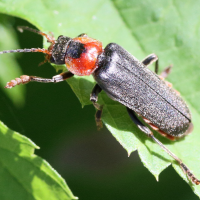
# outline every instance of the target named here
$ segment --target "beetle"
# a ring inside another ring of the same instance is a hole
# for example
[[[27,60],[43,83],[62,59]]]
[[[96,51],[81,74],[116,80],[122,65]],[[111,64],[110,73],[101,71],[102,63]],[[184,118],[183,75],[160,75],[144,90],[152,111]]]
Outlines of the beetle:
[[[195,177],[187,166],[174,154],[163,145],[159,140],[155,138],[150,128],[138,119],[140,115],[143,119],[152,129],[157,131],[169,139],[174,140],[184,136],[191,132],[193,127],[191,120],[191,114],[187,105],[180,96],[178,92],[173,89],[170,84],[164,80],[170,72],[171,66],[164,70],[165,71],[158,77],[158,57],[154,54],[149,55],[141,62],[120,46],[114,43],[110,43],[103,49],[101,41],[90,38],[86,34],[82,34],[75,38],[72,38],[61,35],[57,40],[52,36],[48,35],[43,32],[27,27],[22,26],[17,28],[22,32],[28,30],[46,37],[47,41],[51,43],[48,49],[35,48],[1,51],[0,54],[20,52],[41,52],[45,54],[45,61],[59,65],[65,64],[68,70],[58,75],[54,76],[50,79],[33,76],[23,75],[8,82],[5,88],[11,88],[17,85],[32,82],[55,83],[63,81],[75,75],[81,76],[92,75],[97,83],[91,92],[90,99],[94,106],[97,110],[95,116],[97,127],[102,128],[102,123],[101,118],[103,106],[97,103],[98,99],[98,94],[103,90],[112,99],[126,106],[128,113],[132,120],[141,131],[154,141],[166,152],[177,161],[183,171],[194,184],[199,185],[200,180]],[[146,67],[155,61],[155,73]]]

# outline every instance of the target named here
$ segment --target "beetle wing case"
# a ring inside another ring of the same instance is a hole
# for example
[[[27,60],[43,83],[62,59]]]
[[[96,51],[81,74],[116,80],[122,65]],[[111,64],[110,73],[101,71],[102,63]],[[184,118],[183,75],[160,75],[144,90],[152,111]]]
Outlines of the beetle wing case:
[[[150,70],[134,57],[124,49],[115,43],[110,43],[112,44],[107,45],[103,53],[99,56],[98,61],[98,66],[97,70],[93,74],[93,75],[98,84],[108,95],[108,96],[124,105],[133,110],[142,116],[148,119],[156,126],[161,130],[171,135],[178,137],[185,133],[188,128],[191,121],[191,115],[189,110],[186,104],[178,94],[172,89],[167,86],[165,82],[158,77],[155,73]]]

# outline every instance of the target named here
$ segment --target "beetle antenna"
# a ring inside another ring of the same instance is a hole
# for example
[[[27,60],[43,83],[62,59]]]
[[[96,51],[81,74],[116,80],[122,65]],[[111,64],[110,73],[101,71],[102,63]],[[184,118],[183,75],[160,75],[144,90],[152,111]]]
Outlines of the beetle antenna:
[[[0,54],[11,53],[18,53],[27,52],[25,53],[30,52],[41,52],[45,54],[51,54],[51,52],[46,49],[36,48],[33,48],[29,49],[24,49],[10,50],[0,51]]]
[[[25,30],[26,30],[36,33],[45,37],[46,37],[47,40],[52,43],[55,43],[55,39],[49,35],[45,34],[47,33],[42,32],[39,30],[33,29],[29,27],[25,26],[19,26],[17,27],[18,31],[23,32]]]

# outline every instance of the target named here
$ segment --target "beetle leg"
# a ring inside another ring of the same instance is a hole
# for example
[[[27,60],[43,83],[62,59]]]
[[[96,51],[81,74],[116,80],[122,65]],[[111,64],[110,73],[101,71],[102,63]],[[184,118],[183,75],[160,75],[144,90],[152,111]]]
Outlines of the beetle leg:
[[[154,61],[155,63],[155,73],[158,74],[159,65],[158,60],[158,59],[157,55],[153,53],[153,54],[148,55],[142,62],[145,66],[147,66],[153,63]],[[164,79],[168,76],[171,71],[172,65],[169,66],[163,70],[159,77],[162,79]]]
[[[142,62],[145,66],[147,66],[153,63],[154,61],[155,63],[155,72],[157,75],[158,71],[158,67],[159,69],[158,63],[158,59],[157,55],[153,53],[153,54],[148,55]]]
[[[77,36],[78,37],[84,37],[88,38],[88,35],[85,33],[83,33]]]
[[[172,67],[174,66],[171,65],[169,66],[163,70],[159,76],[159,78],[163,80],[164,82],[165,80],[165,84],[166,83],[168,87],[172,88],[172,83],[169,82],[164,79],[167,78],[167,77],[171,72]],[[174,89],[175,92],[179,95],[180,95],[180,91],[179,93],[178,91]]]
[[[161,80],[162,79],[168,78],[167,77],[171,72],[171,70],[173,66],[171,65],[169,66],[162,71],[160,75],[161,78],[162,76]]]
[[[194,183],[197,185],[199,185],[200,184],[200,180],[199,180],[193,175],[188,167],[173,153],[162,144],[159,140],[155,138],[151,130],[142,123],[137,117],[134,111],[128,108],[127,109],[128,113],[132,120],[142,132],[143,132],[149,137],[153,139],[160,147],[174,159],[178,162],[181,168],[186,175],[187,173],[188,178]]]
[[[131,119],[137,126],[137,127],[149,137],[150,137],[150,136],[152,133],[150,129],[144,125],[142,123],[136,116],[135,112],[127,107],[126,106],[129,115]]]
[[[96,84],[92,91],[92,92],[90,96],[90,102],[91,100],[94,106],[97,110],[96,114],[95,115],[95,119],[98,130],[102,128],[103,126],[101,118],[102,115],[103,105],[101,105],[97,103],[98,99],[98,95],[102,90],[98,84]]]
[[[73,75],[75,75],[70,72],[64,72],[60,74],[52,77],[51,79],[43,78],[35,76],[31,76],[25,75],[20,76],[20,78],[15,78],[15,80],[11,80],[10,82],[7,82],[7,86],[6,84],[5,88],[9,88],[9,89],[17,85],[22,84],[28,83],[32,81],[35,82],[39,82],[48,83],[53,82],[55,83],[60,82],[72,77]]]

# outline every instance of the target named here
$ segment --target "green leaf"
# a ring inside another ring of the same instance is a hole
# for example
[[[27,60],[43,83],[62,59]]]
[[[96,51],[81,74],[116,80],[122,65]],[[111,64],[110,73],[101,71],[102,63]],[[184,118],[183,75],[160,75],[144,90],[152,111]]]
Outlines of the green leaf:
[[[11,80],[14,77],[19,77],[22,73],[22,72],[15,59],[16,56],[12,54],[8,54],[3,56],[2,56],[0,60],[0,87],[4,87],[5,86],[7,81]],[[0,36],[1,34],[0,41],[0,47],[1,47],[0,51],[3,50],[15,49],[19,48],[16,38],[15,33],[12,26],[8,25],[13,22],[12,21],[9,17],[4,15],[0,15]],[[4,90],[16,106],[18,106],[23,105],[24,101],[24,98],[25,88],[20,87],[16,87],[13,91],[9,90]]]
[[[0,178],[0,186],[1,190],[0,195],[0,199],[21,199],[47,199],[51,200],[58,199],[77,199],[72,193],[68,187],[65,182],[60,176],[46,161],[39,157],[34,154],[34,150],[39,148],[29,139],[9,129],[0,121]]]
[[[192,111],[194,127],[193,133],[180,141],[175,142],[171,142],[155,133],[155,136],[169,148],[173,152],[184,161],[185,164],[193,171],[196,176],[200,178],[200,172],[199,168],[200,162],[200,137],[199,133],[200,109],[199,99],[200,95],[199,88],[199,78],[200,74],[199,61],[200,32],[199,23],[200,25],[199,1],[195,0],[184,2],[180,0],[170,1],[161,1],[157,0],[153,2],[149,0],[122,0],[104,1],[100,0],[94,1],[89,0],[85,1],[76,0],[72,1],[60,0],[54,1],[8,0],[4,1],[0,0],[0,12],[19,17],[28,21],[41,30],[46,32],[53,31],[56,37],[60,34],[74,37],[84,32],[90,36],[103,42],[104,46],[111,42],[115,42],[121,45],[140,60],[149,54],[154,52],[159,56],[162,69],[168,65],[173,64],[173,71],[168,79],[182,95],[187,102]],[[171,163],[175,169],[192,188],[197,195],[200,196],[200,187],[192,184],[183,173],[178,165],[152,141],[146,138],[144,134],[136,128],[129,118],[124,107],[118,103],[112,101],[103,92],[99,100],[104,105],[103,120],[106,125],[113,135],[126,150],[129,154],[137,148],[141,159],[144,164],[153,175],[158,179],[159,174]],[[85,77],[76,77],[68,81],[83,105],[89,104],[89,94],[94,84],[91,78]]]

